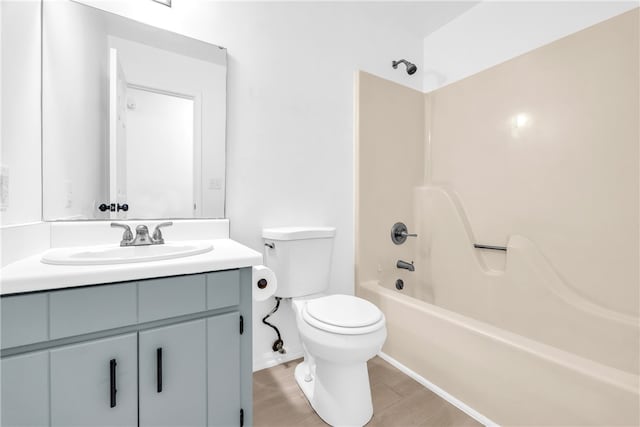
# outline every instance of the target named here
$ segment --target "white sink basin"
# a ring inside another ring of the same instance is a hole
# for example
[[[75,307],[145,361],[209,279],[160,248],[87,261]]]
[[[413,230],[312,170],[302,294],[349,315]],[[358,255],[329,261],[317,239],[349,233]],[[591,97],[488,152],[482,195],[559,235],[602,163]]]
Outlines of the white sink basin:
[[[42,255],[41,263],[60,265],[101,265],[131,263],[165,260],[196,255],[211,251],[213,247],[210,243],[193,241],[195,242],[175,242],[158,245],[121,247],[115,244],[95,246],[60,248],[50,249]]]

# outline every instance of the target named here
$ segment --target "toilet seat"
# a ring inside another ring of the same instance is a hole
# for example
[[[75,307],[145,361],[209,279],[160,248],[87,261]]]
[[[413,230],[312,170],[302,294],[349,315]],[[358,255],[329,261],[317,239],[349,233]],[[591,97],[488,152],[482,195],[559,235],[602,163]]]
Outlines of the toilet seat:
[[[370,333],[378,330],[385,326],[385,319],[383,313],[373,304],[368,301],[354,296],[344,295],[331,295],[310,300],[305,303],[302,309],[302,317],[307,324],[324,331],[344,335],[357,335]]]

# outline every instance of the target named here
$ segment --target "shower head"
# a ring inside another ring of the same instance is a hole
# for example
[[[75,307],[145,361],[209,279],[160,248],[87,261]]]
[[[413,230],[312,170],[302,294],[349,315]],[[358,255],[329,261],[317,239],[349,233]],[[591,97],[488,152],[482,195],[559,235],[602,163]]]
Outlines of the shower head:
[[[394,69],[398,69],[397,68],[400,63],[404,63],[406,66],[408,75],[413,75],[417,70],[417,66],[414,64],[406,60],[402,59],[397,61],[392,61],[392,66]]]

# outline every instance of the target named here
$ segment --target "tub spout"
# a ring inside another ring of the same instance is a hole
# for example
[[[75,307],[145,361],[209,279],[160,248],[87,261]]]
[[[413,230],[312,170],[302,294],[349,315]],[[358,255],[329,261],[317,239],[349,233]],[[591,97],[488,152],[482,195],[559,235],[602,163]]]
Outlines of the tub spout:
[[[397,268],[401,269],[405,269],[409,271],[415,271],[415,268],[413,264],[413,261],[410,263],[407,262],[402,260],[398,260],[396,266]]]

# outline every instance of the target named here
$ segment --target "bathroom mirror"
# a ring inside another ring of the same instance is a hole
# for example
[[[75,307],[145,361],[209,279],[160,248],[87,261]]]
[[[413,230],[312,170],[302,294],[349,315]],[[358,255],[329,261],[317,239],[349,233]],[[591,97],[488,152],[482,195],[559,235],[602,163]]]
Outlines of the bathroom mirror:
[[[65,2],[43,2],[42,72],[43,220],[202,218],[224,218],[225,178],[226,84],[226,49],[144,24],[79,3]]]

